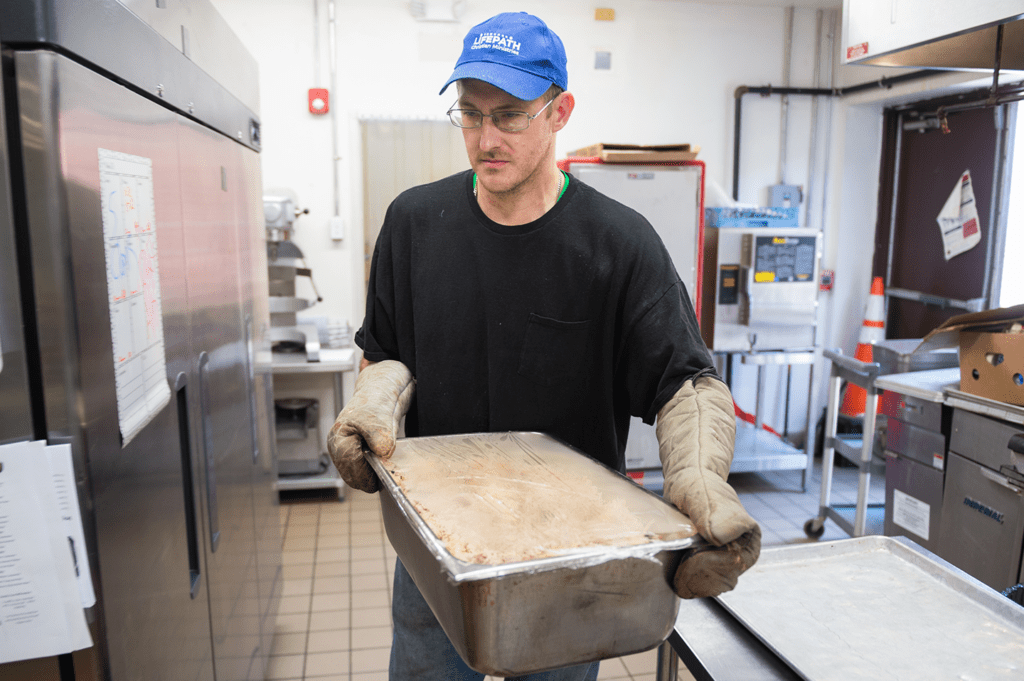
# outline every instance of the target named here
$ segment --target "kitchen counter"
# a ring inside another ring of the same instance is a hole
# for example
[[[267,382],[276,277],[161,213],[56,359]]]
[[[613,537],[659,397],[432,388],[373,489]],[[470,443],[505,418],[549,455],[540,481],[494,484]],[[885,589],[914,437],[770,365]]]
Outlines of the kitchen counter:
[[[952,388],[958,388],[960,381],[960,371],[958,367],[894,374],[879,376],[875,381],[875,385],[879,388],[933,402],[944,403],[946,390]]]

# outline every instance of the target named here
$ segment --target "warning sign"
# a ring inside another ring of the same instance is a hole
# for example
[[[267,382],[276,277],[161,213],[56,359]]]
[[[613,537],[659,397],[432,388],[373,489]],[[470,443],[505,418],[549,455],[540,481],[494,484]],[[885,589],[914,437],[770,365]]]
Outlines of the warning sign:
[[[981,239],[977,209],[969,170],[964,170],[936,219],[941,232],[945,259],[948,260],[977,246]]]

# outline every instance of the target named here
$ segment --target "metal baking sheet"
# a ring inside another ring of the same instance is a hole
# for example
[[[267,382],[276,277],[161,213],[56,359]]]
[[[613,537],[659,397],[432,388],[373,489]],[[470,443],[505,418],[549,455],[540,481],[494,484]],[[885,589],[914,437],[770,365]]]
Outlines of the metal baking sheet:
[[[919,680],[994,681],[1024,678],[1024,608],[907,539],[872,536],[819,544],[794,545],[763,550],[759,562],[742,576],[736,589],[717,598],[727,609],[806,681],[894,681]]]

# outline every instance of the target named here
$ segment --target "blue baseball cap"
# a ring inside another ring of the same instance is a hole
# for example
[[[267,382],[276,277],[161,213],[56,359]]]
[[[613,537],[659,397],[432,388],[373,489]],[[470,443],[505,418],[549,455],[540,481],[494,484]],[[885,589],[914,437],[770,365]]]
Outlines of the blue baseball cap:
[[[524,101],[532,101],[544,94],[552,84],[567,90],[567,57],[561,40],[542,20],[525,12],[500,14],[473,27],[464,39],[464,48],[452,75],[438,94],[443,94],[450,84],[460,79],[477,79],[495,86]]]

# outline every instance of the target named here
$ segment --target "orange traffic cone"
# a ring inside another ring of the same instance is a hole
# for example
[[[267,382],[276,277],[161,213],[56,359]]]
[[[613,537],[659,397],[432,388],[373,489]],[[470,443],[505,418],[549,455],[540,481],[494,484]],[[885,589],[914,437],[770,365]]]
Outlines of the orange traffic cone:
[[[882,277],[874,277],[865,311],[865,315],[856,350],[854,357],[859,361],[869,363],[873,361],[873,344],[880,341],[884,340],[884,286]],[[848,384],[839,412],[847,416],[861,416],[865,413],[866,397],[865,389],[853,384]]]

